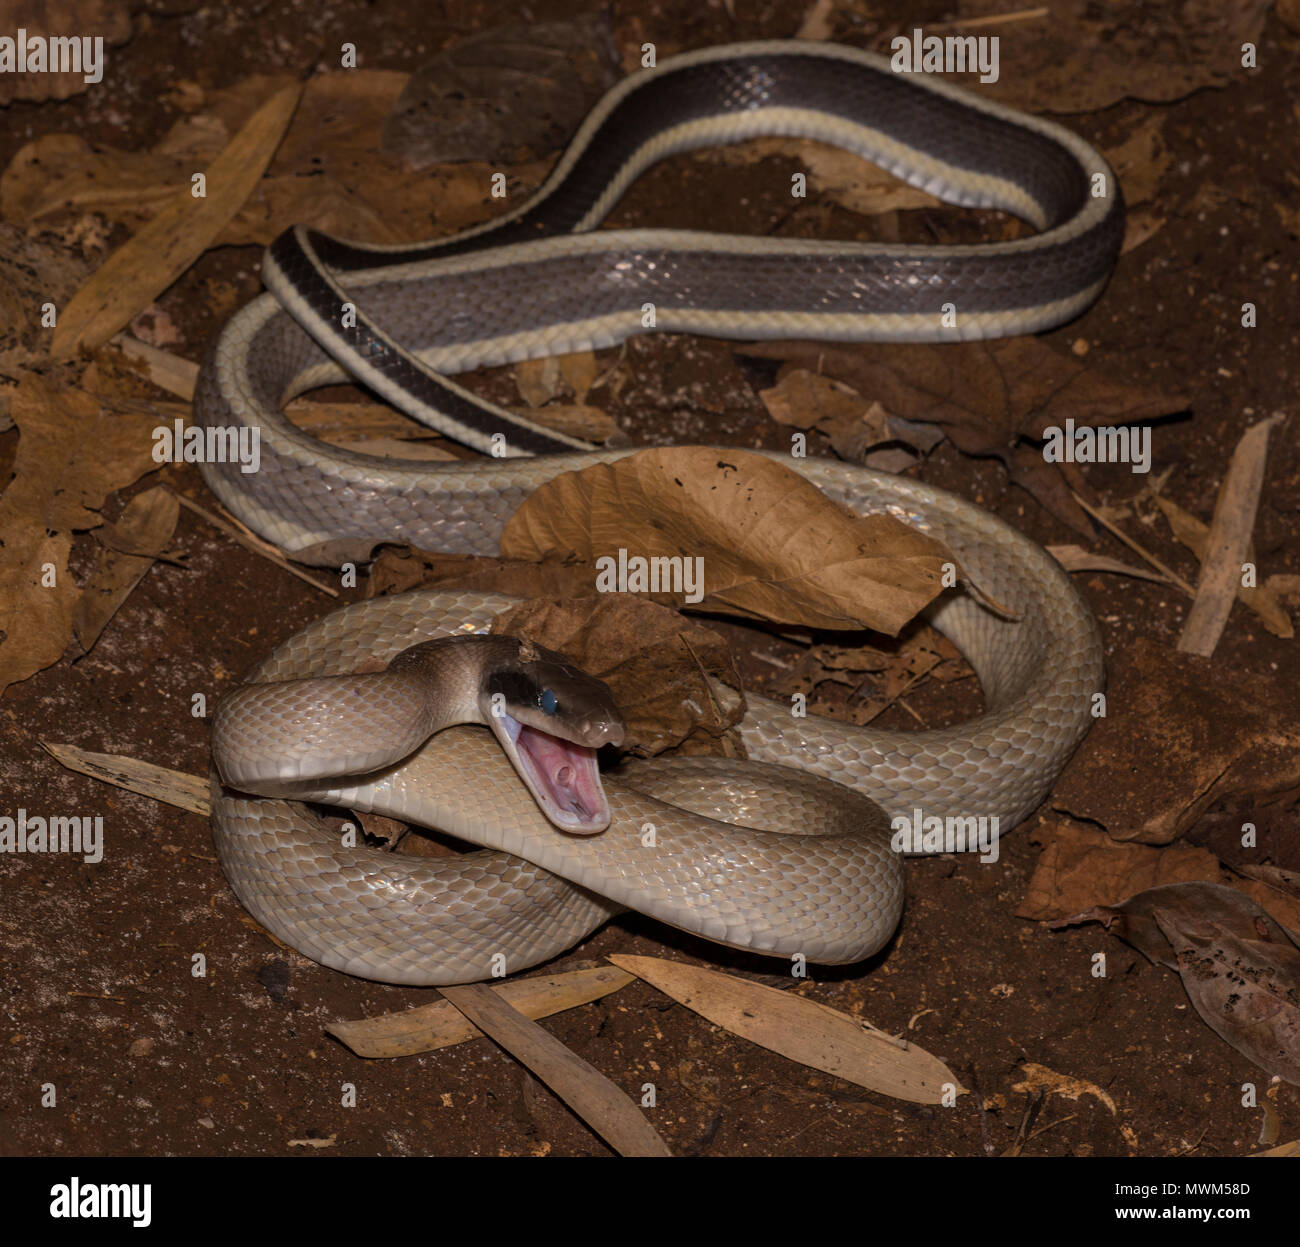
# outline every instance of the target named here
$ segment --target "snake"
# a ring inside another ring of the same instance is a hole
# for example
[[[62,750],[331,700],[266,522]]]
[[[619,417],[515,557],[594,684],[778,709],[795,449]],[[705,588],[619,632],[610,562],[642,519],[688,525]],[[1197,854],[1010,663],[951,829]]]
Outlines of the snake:
[[[199,367],[194,418],[218,451],[251,431],[260,441],[258,471],[231,454],[209,453],[199,465],[209,489],[248,527],[302,563],[338,567],[392,541],[450,553],[495,554],[505,522],[535,489],[559,476],[636,453],[632,447],[598,449],[479,398],[449,378],[473,368],[616,344],[648,329],[747,339],[806,337],[842,341],[965,341],[1045,330],[1079,315],[1104,289],[1124,235],[1124,199],[1106,159],[1072,132],[924,74],[900,74],[871,52],[813,41],[766,41],[687,52],[626,78],[598,103],[540,188],[517,208],[446,239],[388,247],[346,242],[300,226],[284,232],[265,253],[262,294],[228,320]],[[289,639],[259,665],[214,725],[213,828],[220,861],[238,898],[272,933],[321,964],[379,981],[420,985],[474,981],[552,958],[626,907],[736,949],[835,964],[859,962],[884,948],[902,915],[903,873],[892,831],[905,818],[986,819],[1008,831],[1039,805],[1089,727],[1105,676],[1099,631],[1067,574],[1042,548],[975,504],[937,487],[854,464],[765,451],[857,515],[890,514],[946,544],[983,597],[955,587],[923,612],[964,654],[982,685],[984,713],[957,726],[897,733],[791,713],[791,704],[751,694],[738,732],[748,759],[653,759],[601,774],[592,759],[619,734],[598,689],[562,692],[581,673],[519,638],[483,638],[509,598],[427,589],[343,607]],[[813,138],[849,150],[951,204],[1005,210],[1037,231],[1009,241],[963,246],[753,238],[699,231],[597,228],[633,179],[669,154],[767,135]],[[379,458],[324,444],[294,425],[282,409],[293,396],[349,378],[486,458],[445,463]],[[483,847],[444,861],[380,852],[323,820],[314,804],[384,814],[444,830]],[[355,709],[397,701],[402,727],[363,708],[360,744],[334,736]],[[303,710],[293,689],[335,689]]]

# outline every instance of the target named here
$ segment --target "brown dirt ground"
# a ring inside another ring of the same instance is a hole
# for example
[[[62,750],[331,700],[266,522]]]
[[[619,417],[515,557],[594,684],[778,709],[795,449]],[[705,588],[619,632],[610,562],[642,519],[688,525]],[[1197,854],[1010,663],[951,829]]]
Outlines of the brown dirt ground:
[[[178,539],[191,556],[188,570],[155,565],[86,659],[61,663],[9,691],[0,706],[0,807],[104,814],[108,852],[95,868],[61,857],[4,863],[0,1152],[7,1154],[605,1154],[605,1145],[514,1061],[486,1040],[399,1062],[362,1062],[322,1032],[324,1022],[425,1004],[431,993],[352,980],[275,947],[242,911],[224,881],[202,820],[64,771],[38,748],[42,738],[132,755],[200,774],[207,769],[207,727],[189,714],[192,693],[220,693],[214,671],[239,672],[329,605],[320,594],[182,512]],[[999,1154],[1011,1145],[1033,1098],[1015,1088],[1025,1061],[1096,1083],[1115,1100],[1115,1114],[1091,1097],[1042,1104],[1026,1152],[1041,1155],[1239,1155],[1257,1148],[1262,1114],[1241,1107],[1241,1084],[1265,1080],[1195,1018],[1177,978],[1091,928],[1057,934],[1012,916],[1039,854],[1032,818],[992,868],[953,858],[911,862],[908,909],[896,940],[868,965],[815,972],[801,991],[909,1037],[947,1060],[978,1094],[948,1111],[893,1102],[790,1062],[716,1028],[643,984],[545,1022],[553,1034],[629,1089],[658,1084],[657,1128],[680,1155],[970,1155]],[[1168,205],[1189,204],[1206,175],[1238,194],[1170,219],[1154,240],[1125,257],[1099,306],[1051,338],[1064,351],[1080,337],[1113,376],[1192,394],[1193,416],[1157,432],[1155,470],[1177,464],[1170,493],[1193,513],[1208,516],[1227,459],[1248,418],[1293,407],[1298,359],[1293,271],[1276,266],[1296,250],[1271,202],[1293,196],[1300,173],[1292,107],[1300,76],[1293,57],[1286,69],[1170,105],[1175,159],[1161,190]],[[303,44],[301,11],[240,1],[230,6],[161,5],[109,59],[105,90],[62,103],[11,106],[0,159],[39,133],[69,131],[127,148],[151,144],[172,120],[158,99],[180,77],[219,88],[257,71],[309,66],[319,51],[365,30],[367,65],[411,69],[451,36],[499,23],[505,11],[466,0],[430,17],[421,3],[333,4]],[[655,338],[629,345],[630,384],[611,408],[635,440],[714,440],[747,446],[781,439],[754,396],[761,375],[741,371],[726,344]],[[788,214],[788,169],[778,161],[728,168],[673,161],[645,177],[622,207],[622,221],[769,232]],[[1173,646],[1187,603],[1158,585],[1092,575],[1079,578],[1114,656],[1142,636]],[[562,969],[618,951],[689,959],[788,987],[779,969],[629,916],[610,924],[555,964]],[[944,446],[923,467],[925,478],[976,499],[1043,543],[1073,539],[993,462],[968,459]],[[180,351],[194,358],[219,324],[205,297],[214,282],[235,282],[242,300],[257,293],[256,250],[210,253],[160,301],[186,335]],[[790,33],[796,18],[774,1],[733,22],[724,9],[673,1],[656,7],[654,24],[679,47]],[[1269,571],[1300,572],[1295,536],[1300,487],[1295,446],[1278,443],[1270,459],[1257,545]],[[1237,608],[1214,659],[1243,686],[1297,680],[1296,646],[1269,636]],[[908,704],[931,725],[969,715],[977,706],[970,683],[917,688]],[[1147,105],[1125,104],[1069,123],[1103,145],[1115,143],[1147,115]],[[1103,499],[1120,502],[1137,488],[1125,468],[1085,469]],[[826,233],[849,219],[812,200],[799,232]],[[1156,532],[1147,534],[1157,554],[1194,579],[1191,558]],[[1282,1089],[1282,1140],[1300,1134],[1296,1089]],[[1261,305],[1260,328],[1237,331],[1235,307],[1249,298]],[[774,689],[777,670],[742,653],[745,676]],[[172,469],[172,483],[206,499],[196,471]],[[1089,959],[1102,946],[1111,954],[1111,976],[1093,979]],[[6,480],[17,434],[0,435],[0,480]],[[57,1109],[38,1107],[44,1082],[60,1089]],[[341,1084],[356,1083],[358,1107],[340,1110]],[[207,977],[190,977],[193,954],[207,957]],[[1280,48],[1296,49],[1281,27],[1269,27]],[[636,6],[615,5],[616,29]],[[331,1139],[320,1151],[290,1143]]]

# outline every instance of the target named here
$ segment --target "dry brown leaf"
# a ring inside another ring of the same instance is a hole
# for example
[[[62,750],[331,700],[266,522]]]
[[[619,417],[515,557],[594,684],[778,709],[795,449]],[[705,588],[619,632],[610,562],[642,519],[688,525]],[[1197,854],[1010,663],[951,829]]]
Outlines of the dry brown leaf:
[[[1070,916],[1099,907],[1116,906],[1135,896],[1172,885],[1183,887],[1220,887],[1220,860],[1205,848],[1186,845],[1159,847],[1116,843],[1098,829],[1066,824],[1053,827],[1016,916],[1033,920],[1046,920],[1054,930],[1075,922]],[[1259,879],[1233,878],[1229,890],[1247,902],[1267,907],[1283,922],[1294,929],[1300,924],[1300,900],[1280,892]]]
[[[641,588],[621,572],[637,570],[631,559],[675,559],[676,581],[669,592],[649,595],[681,603],[691,594],[686,572],[702,572],[700,608],[786,623],[829,628],[872,628],[893,634],[940,591],[944,564],[956,562],[933,540],[889,516],[856,517],[839,507],[808,481],[779,463],[747,452],[689,447],[639,452],[615,463],[564,474],[535,491],[509,520],[501,540],[502,556],[536,560],[562,556],[593,564],[609,579],[619,570],[619,588]]]
[[[94,528],[102,522],[98,509],[108,494],[123,488],[159,466],[151,457],[156,416],[131,412],[106,412],[92,395],[78,390],[53,391],[40,377],[24,374],[14,394],[12,412],[20,433],[12,480],[0,497],[0,583],[6,587],[0,598],[0,691],[59,660],[70,640],[80,590],[66,567],[74,533]]]
[[[1249,878],[1260,881],[1275,891],[1287,896],[1300,900],[1300,872],[1287,870],[1271,865],[1236,864],[1232,868]]]
[[[1281,599],[1293,605],[1300,605],[1300,575],[1290,574],[1273,574],[1268,577],[1265,584],[1269,591]]]
[[[850,386],[806,369],[798,368],[784,371],[776,386],[758,393],[771,418],[780,423],[804,429],[821,428],[847,421],[858,422],[868,415],[870,404]],[[882,424],[875,430],[884,441],[887,433]]]
[[[1219,860],[1207,850],[1184,845],[1162,848],[1133,844],[1119,844],[1097,828],[1059,822],[1044,831],[1045,848],[1038,859],[1023,901],[1015,910],[1017,917],[1034,920],[1057,919],[1095,906],[1113,904],[1146,889],[1170,883],[1219,879]]]
[[[562,378],[572,392],[576,405],[586,405],[586,397],[597,379],[599,371],[598,363],[593,350],[566,353],[557,357]]]
[[[265,176],[216,237],[212,246],[267,244],[287,227],[301,223],[334,235],[378,243],[422,241],[434,232],[450,233],[491,217],[500,204],[492,198],[492,179],[501,166],[485,162],[438,167],[413,175],[400,160],[377,150],[376,135],[409,76],[395,71],[356,69],[316,75],[305,85],[300,106]],[[45,135],[19,150],[0,179],[0,208],[8,221],[85,229],[88,212],[135,230],[155,214],[161,203],[218,153],[227,135],[242,127],[266,98],[295,84],[290,74],[252,76],[206,99],[207,113],[180,121],[152,153],[122,152],[70,135]],[[551,162],[541,159],[507,169],[512,199],[540,183]]]
[[[1025,1077],[1013,1086],[1013,1090],[1025,1094],[1044,1092],[1075,1101],[1086,1095],[1090,1095],[1107,1108],[1114,1116],[1118,1115],[1117,1108],[1112,1098],[1103,1089],[1088,1081],[1075,1077],[1058,1073],[1042,1065],[1031,1063],[1026,1063],[1020,1067]]]
[[[88,653],[109,621],[159,555],[165,551],[173,536],[180,509],[176,496],[164,487],[156,486],[133,497],[117,521],[99,531],[101,546],[97,563],[84,588],[74,615],[74,631],[83,653]]]
[[[47,238],[27,238],[21,230],[7,224],[0,224],[0,377],[9,378],[46,362],[51,327],[41,322],[50,310],[62,307],[84,281],[91,266],[77,254]],[[0,388],[0,433],[12,427],[10,390]]]
[[[966,1091],[946,1064],[917,1046],[892,1037],[851,1016],[807,998],[711,970],[652,957],[617,955],[608,960],[637,976],[720,1027],[797,1062],[894,1098],[925,1104],[949,1103]]]
[[[1253,1157],[1300,1157],[1300,1140],[1295,1140],[1260,1152],[1249,1154]],[[1300,6],[1296,6],[1297,19],[1293,25],[1293,29],[1300,30]]]
[[[834,32],[834,0],[814,0],[804,15],[794,37],[800,39],[806,39],[820,41],[829,40]]]
[[[520,395],[531,408],[540,407],[563,394],[571,395],[579,406],[584,404],[587,394],[596,380],[598,368],[593,350],[586,350],[521,361],[514,365],[513,373]]]
[[[284,88],[264,104],[209,167],[206,177],[206,196],[195,199],[189,186],[181,190],[130,240],[110,256],[61,313],[51,346],[51,356],[58,358],[104,343],[177,279],[212,242],[252,192],[280,142],[299,99],[300,87]]]
[[[1161,921],[1161,914],[1187,920],[1202,916],[1233,930],[1282,943],[1290,943],[1290,933],[1249,896],[1216,882],[1193,880],[1151,886],[1116,903],[1099,905],[1048,924],[1055,930],[1094,921],[1138,950],[1152,962],[1173,970],[1179,968],[1176,951]]]
[[[513,370],[514,380],[520,396],[529,407],[539,407],[556,397],[561,392],[562,386],[559,357],[547,356],[542,358],[523,360],[515,364]]]
[[[1052,924],[1055,929],[1096,920],[1153,962],[1177,970],[1197,1013],[1220,1037],[1272,1075],[1300,1085],[1300,938],[1250,897],[1214,882],[1186,882],[1148,888],[1115,905],[1099,905]]]
[[[881,470],[897,470],[914,462],[914,456],[906,451],[877,452],[869,458],[866,451],[883,443],[900,442],[918,452],[927,453],[944,437],[942,431],[935,426],[891,416],[879,402],[869,402],[849,386],[804,369],[782,368],[777,385],[758,394],[770,414],[777,422],[805,429],[815,428],[829,439],[833,452],[844,461],[860,463],[865,461]],[[882,462],[884,455],[903,456],[900,464]]]
[[[1300,784],[1300,691],[1285,682],[1246,681],[1238,671],[1226,671],[1203,658],[1173,652],[1163,645],[1143,637],[1108,658],[1107,714],[1096,721],[1053,792],[1052,805],[1104,827],[1117,840],[1164,844],[1185,833],[1210,807],[1237,799],[1262,800]]]
[[[325,1025],[326,1029],[359,1056],[370,1059],[415,1055],[483,1037],[481,1032],[447,1001],[439,1001],[407,1010],[351,1021],[339,1021]],[[633,981],[633,975],[614,967],[600,966],[556,974],[517,979],[492,985],[492,989],[523,1015],[535,1020],[592,1002],[614,992]]]
[[[802,342],[775,342],[742,347],[741,355],[784,361],[848,384],[867,401],[878,401],[892,417],[940,425],[956,447],[968,455],[1001,457],[1017,483],[1031,492],[1043,505],[1082,534],[1092,537],[1091,524],[1066,491],[1069,484],[1082,485],[1074,464],[1047,464],[1039,447],[1021,445],[1024,439],[1042,440],[1050,427],[1064,429],[1071,419],[1076,428],[1130,424],[1154,419],[1186,408],[1186,398],[1111,380],[1099,371],[1030,337],[1002,341],[936,344],[860,344],[848,346]]]
[[[1046,546],[1047,550],[1068,572],[1101,571],[1166,584],[1170,583],[1166,577],[1158,571],[1132,566],[1115,559],[1087,550],[1076,544]]]
[[[92,43],[90,63],[83,59],[79,70],[51,72],[49,63],[41,70],[17,72],[17,67],[0,74],[0,107],[14,100],[38,101],[59,100],[101,88],[106,58],[112,55],[111,49],[127,41],[132,34],[131,7],[121,0],[9,0],[3,7],[0,35],[16,40],[19,30],[26,32],[29,48],[32,40],[73,35],[77,38],[102,39],[102,46],[98,53]],[[101,76],[95,84],[86,82],[87,74],[97,73]],[[80,45],[77,54],[84,56],[84,45]]]
[[[1099,111],[1127,98],[1151,103],[1177,100],[1205,87],[1227,87],[1240,79],[1243,43],[1260,43],[1271,0],[1244,0],[1230,5],[1218,0],[1185,0],[1169,5],[1098,5],[1086,0],[1054,0],[1050,20],[1036,26],[1034,38],[1002,39],[998,80],[980,87],[994,99],[1032,112],[1077,113]]]
[[[581,669],[608,683],[625,722],[626,746],[649,756],[684,746],[682,753],[724,752],[733,757],[742,751],[738,742],[718,741],[742,718],[745,708],[740,679],[726,642],[718,633],[659,604],[628,595],[608,595],[555,601],[532,600],[501,612],[491,623],[494,634],[521,636],[566,655]]]
[[[100,213],[110,221],[138,229],[169,200],[175,198],[179,186],[187,186],[193,173],[211,162],[230,138],[223,127],[205,126],[186,118],[168,136],[176,140],[188,135],[189,142],[176,141],[165,151],[124,151],[91,143],[78,134],[45,134],[19,149],[0,178],[0,207],[6,220],[47,227],[68,220],[72,214]]]
[[[384,405],[373,403],[329,402],[299,397],[288,404],[284,412],[295,425],[316,438],[336,444],[352,446],[353,442],[368,440],[436,440],[429,428]]]
[[[1156,111],[1129,133],[1122,144],[1107,149],[1106,156],[1119,178],[1127,208],[1157,197],[1161,178],[1173,163],[1173,157],[1164,138],[1164,126],[1168,116],[1168,112]]]
[[[1300,946],[1274,937],[1261,923],[1268,915],[1259,909],[1250,928],[1231,929],[1206,917],[1198,908],[1192,912],[1177,912],[1161,907],[1153,915],[1177,956],[1179,973],[1199,1017],[1223,1039],[1270,1075],[1300,1086],[1300,956]]]
[[[1126,255],[1144,244],[1156,235],[1165,226],[1167,218],[1153,209],[1139,209],[1134,212],[1128,213],[1126,217],[1124,238],[1121,247],[1121,255]]]
[[[1178,642],[1179,651],[1207,657],[1215,650],[1238,592],[1254,526],[1265,470],[1269,430],[1283,419],[1279,413],[1254,425],[1239,440],[1219,492],[1195,599]]]
[[[1257,614],[1268,630],[1275,635],[1288,639],[1294,636],[1294,628],[1288,614],[1268,580],[1253,587],[1238,585],[1236,595],[1241,602]],[[1199,561],[1204,562],[1208,546],[1210,529],[1204,522],[1164,496],[1156,494],[1155,501],[1165,516],[1176,538],[1193,552]],[[1253,540],[1247,543],[1245,559],[1258,567]]]

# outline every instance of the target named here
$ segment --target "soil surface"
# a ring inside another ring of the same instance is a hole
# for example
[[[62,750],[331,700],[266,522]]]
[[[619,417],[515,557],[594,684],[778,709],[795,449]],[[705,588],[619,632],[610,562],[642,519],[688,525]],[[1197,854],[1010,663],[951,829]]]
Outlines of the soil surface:
[[[336,603],[183,511],[177,536],[189,566],[154,565],[86,658],[63,662],[10,689],[0,703],[0,811],[103,815],[107,852],[98,866],[57,854],[3,862],[4,1020],[0,1062],[0,1154],[605,1155],[607,1145],[497,1045],[484,1039],[406,1060],[362,1061],[323,1032],[324,1023],[427,1004],[434,993],[354,980],[277,946],[244,912],[222,877],[205,820],[65,771],[39,747],[46,740],[132,756],[200,775],[208,770],[207,724],[190,713],[194,694],[215,697],[273,645]],[[1019,1146],[1033,1155],[1238,1155],[1259,1149],[1265,1112],[1243,1106],[1243,1084],[1269,1080],[1197,1019],[1178,977],[1091,926],[1056,932],[1013,916],[1040,854],[1040,812],[1005,840],[996,866],[960,856],[911,861],[906,914],[893,943],[866,965],[813,971],[793,986],[783,965],[730,952],[630,914],[609,924],[547,969],[567,969],[621,952],[687,959],[810,996],[914,1041],[948,1062],[972,1093],[948,1109],[899,1103],[801,1066],[730,1034],[640,982],[543,1025],[635,1097],[645,1081],[658,1086],[653,1123],[678,1155],[991,1155]],[[1174,154],[1159,190],[1168,220],[1151,240],[1125,255],[1099,304],[1045,340],[1066,354],[1084,342],[1089,359],[1120,380],[1189,394],[1190,411],[1155,432],[1155,472],[1174,466],[1167,493],[1207,520],[1231,452],[1247,425],[1274,411],[1294,413],[1299,355],[1294,233],[1274,206],[1300,183],[1292,103],[1300,88],[1294,39],[1273,22],[1275,69],[1159,106],[1128,102],[1066,123],[1102,147],[1118,144],[1158,107],[1171,110],[1164,132]],[[504,5],[399,3],[271,6],[240,0],[230,6],[151,5],[137,13],[133,39],[110,52],[103,89],[59,103],[9,105],[0,163],[38,134],[68,132],[130,150],[152,145],[174,118],[162,97],[181,78],[220,88],[262,71],[309,70],[323,53],[363,31],[365,64],[409,71],[453,39],[506,21]],[[774,373],[737,362],[730,344],[655,336],[629,343],[621,371],[633,378],[617,396],[593,392],[634,441],[789,445],[756,396]],[[841,237],[870,225],[811,196],[788,227],[790,163],[776,158],[737,166],[674,158],[640,179],[614,221]],[[637,43],[650,25],[667,51],[793,33],[799,18],[787,5],[704,5],[668,0],[649,19],[631,3],[613,6],[616,41]],[[1088,573],[1075,579],[1102,626],[1109,662],[1142,638],[1173,648],[1190,603],[1163,585]],[[990,460],[965,457],[945,442],[915,471],[976,501],[1045,545],[1079,540]],[[243,301],[259,292],[256,248],[210,252],[159,301],[184,336],[171,350],[196,359],[221,322],[207,293],[229,282]],[[1268,572],[1299,573],[1300,480],[1293,419],[1275,434],[1255,541]],[[1295,644],[1270,635],[1238,605],[1213,658],[1241,689],[1300,684]],[[980,707],[975,681],[921,684],[877,722],[892,729],[959,721]],[[764,692],[781,689],[777,645],[732,626],[743,676]],[[918,15],[887,4],[871,19],[839,15],[835,37],[859,44]],[[1083,1080],[1106,1094],[1042,1098],[1026,1085],[1028,1064]],[[1142,486],[1123,465],[1082,469],[1100,499],[1121,504]],[[1273,1142],[1300,1135],[1296,1088],[1274,1092]],[[1196,562],[1160,528],[1143,534],[1150,549],[1194,583]],[[212,502],[193,468],[170,468],[166,479],[193,498]],[[7,479],[18,434],[0,434],[0,482]],[[911,225],[953,241],[947,212]],[[1132,562],[1130,554],[1099,530],[1094,549]],[[1258,304],[1258,328],[1240,328],[1241,303]],[[486,373],[468,383],[498,394],[501,377]],[[1097,951],[1109,954],[1108,977],[1090,972]],[[1211,170],[1224,195],[1198,195]],[[356,1107],[341,1107],[344,1084],[356,1085]],[[41,1106],[46,1083],[58,1089],[55,1107]],[[1032,25],[1002,37],[1033,40]]]

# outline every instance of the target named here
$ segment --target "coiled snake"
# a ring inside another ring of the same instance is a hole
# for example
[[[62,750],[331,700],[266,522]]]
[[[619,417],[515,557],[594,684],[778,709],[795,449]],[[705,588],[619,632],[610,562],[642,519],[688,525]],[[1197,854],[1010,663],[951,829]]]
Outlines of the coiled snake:
[[[689,53],[629,79],[598,105],[538,195],[499,221],[423,247],[367,248],[294,229],[268,250],[264,294],[229,321],[201,368],[195,418],[208,428],[257,428],[262,469],[206,462],[207,484],[248,525],[301,560],[329,565],[366,556],[381,539],[458,552],[493,553],[506,518],[544,480],[630,452],[593,451],[474,398],[441,374],[514,359],[609,344],[645,327],[647,307],[657,328],[745,338],[783,336],[938,341],[1036,331],[1068,320],[1097,297],[1113,265],[1123,230],[1123,202],[1105,159],[1071,133],[922,75],[895,75],[879,57],[832,45],[764,42]],[[727,945],[830,962],[855,962],[883,946],[902,911],[902,870],[875,802],[887,815],[996,816],[1006,831],[1038,804],[1083,734],[1103,676],[1099,633],[1067,576],[1042,549],[975,505],[915,481],[820,459],[788,464],[856,512],[887,510],[944,541],[978,584],[1017,615],[1005,619],[961,592],[946,593],[926,614],[964,652],[983,684],[986,714],[954,729],[892,734],[789,713],[788,705],[753,696],[741,732],[751,759],[810,774],[710,759],[647,764],[607,781],[609,828],[559,830],[541,811],[554,790],[525,783],[482,727],[450,726],[421,746],[401,730],[380,742],[374,717],[339,778],[240,764],[286,736],[254,695],[214,725],[214,760],[239,789],[214,783],[213,825],[222,863],[239,898],[262,923],[304,954],[346,972],[398,983],[455,983],[520,969],[560,952],[623,906],[632,906]],[[759,239],[686,232],[594,229],[642,168],[672,152],[764,134],[806,134],[853,150],[952,203],[1004,208],[1041,231],[1010,243],[940,248]],[[482,630],[506,600],[489,595],[419,592],[344,608],[287,641],[250,678],[253,683],[340,676],[381,666],[418,641]],[[447,465],[377,459],[324,445],[294,427],[280,409],[290,396],[349,375],[492,459]],[[301,800],[383,812],[439,827],[493,849],[435,863],[345,845]],[[532,762],[581,790],[568,807],[578,821],[604,818],[570,745],[550,743]],[[465,647],[511,671],[511,722],[550,688],[522,680],[519,655],[497,641]],[[428,725],[446,720],[402,689],[392,694]],[[462,712],[479,719],[478,692],[455,699]],[[725,826],[713,814],[787,833]]]

